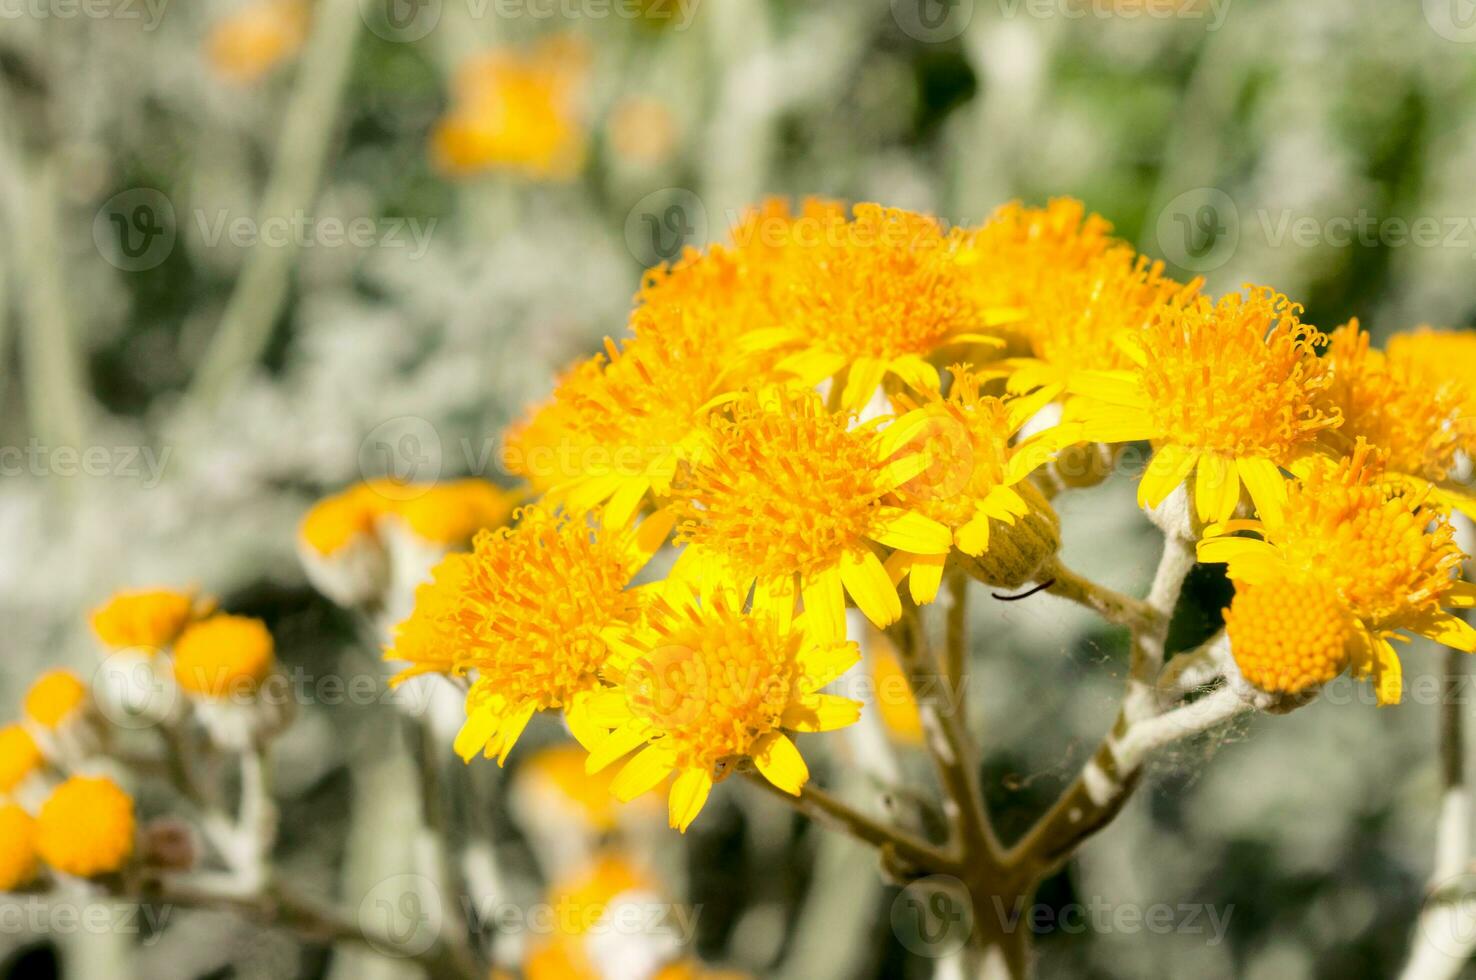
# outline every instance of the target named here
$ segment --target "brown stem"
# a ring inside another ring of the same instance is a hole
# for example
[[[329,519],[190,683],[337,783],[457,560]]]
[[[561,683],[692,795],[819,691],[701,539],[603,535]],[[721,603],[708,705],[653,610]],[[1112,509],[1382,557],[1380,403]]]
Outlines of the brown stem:
[[[888,869],[897,877],[905,879],[949,870],[954,867],[953,859],[940,849],[898,828],[873,819],[812,785],[806,785],[797,797],[777,788],[761,775],[750,770],[742,774],[754,785],[787,804],[815,823],[846,834],[881,851],[888,860]]]
[[[904,597],[902,619],[889,629],[917,703],[926,738],[946,799],[944,808],[953,831],[954,846],[962,862],[987,868],[998,868],[1002,850],[990,821],[980,781],[977,751],[962,722],[958,709],[963,697],[963,687],[951,688],[940,675],[936,659],[930,648],[918,608],[909,597]]]

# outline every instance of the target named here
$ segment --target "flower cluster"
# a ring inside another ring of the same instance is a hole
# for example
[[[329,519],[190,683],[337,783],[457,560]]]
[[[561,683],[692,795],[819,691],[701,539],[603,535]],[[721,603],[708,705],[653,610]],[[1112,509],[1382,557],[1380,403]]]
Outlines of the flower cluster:
[[[119,592],[91,613],[90,623],[98,645],[99,665],[89,682],[70,670],[54,669],[36,678],[21,701],[19,721],[0,727],[0,892],[29,888],[44,890],[64,878],[110,885],[138,872],[161,869],[164,852],[149,835],[159,828],[140,826],[133,798],[123,785],[167,769],[198,807],[205,804],[188,759],[197,756],[256,752],[286,725],[286,708],[262,691],[277,671],[274,642],[262,620],[220,612],[214,600],[183,590],[153,588]],[[184,848],[174,847],[174,865],[191,865],[198,859],[192,837],[186,833]]]
[[[1061,537],[1051,496],[1074,483],[1050,472],[1061,454],[1145,441],[1153,447],[1137,495],[1172,534],[1199,540],[1202,561],[1227,562],[1238,593],[1226,615],[1231,646],[1245,681],[1271,694],[1306,693],[1346,669],[1374,678],[1381,701],[1398,700],[1399,666],[1387,641],[1409,631],[1470,649],[1476,634],[1450,611],[1471,604],[1447,512],[1465,500],[1455,478],[1469,462],[1471,388],[1428,350],[1445,339],[1422,333],[1379,353],[1355,323],[1328,333],[1302,321],[1301,306],[1265,287],[1213,299],[1111,236],[1108,224],[1069,200],[1034,209],[1010,204],[979,228],[951,228],[925,214],[812,199],[797,209],[767,201],[735,226],[731,243],[693,251],[644,277],[626,337],[564,374],[549,400],[512,427],[505,462],[539,497],[506,528],[479,533],[471,551],[444,557],[397,630],[387,656],[410,664],[400,678],[433,672],[467,679],[466,716],[455,749],[505,760],[536,713],[561,712],[594,773],[620,764],[609,790],[622,801],[666,785],[670,825],[684,830],[703,808],[715,783],[737,770],[754,771],[787,794],[801,794],[810,774],[792,736],[854,724],[861,706],[824,690],[860,659],[846,625],[848,603],[878,629],[936,598],[946,574],[1012,587],[1049,574]],[[660,551],[662,575],[641,572]]]

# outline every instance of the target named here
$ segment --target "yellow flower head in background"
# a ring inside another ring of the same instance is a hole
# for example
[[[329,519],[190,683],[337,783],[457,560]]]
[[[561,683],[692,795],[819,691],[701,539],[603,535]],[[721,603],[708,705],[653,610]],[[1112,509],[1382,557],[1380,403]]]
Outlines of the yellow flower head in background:
[[[1455,578],[1465,557],[1455,543],[1452,526],[1440,511],[1426,506],[1423,495],[1391,489],[1382,479],[1377,457],[1361,442],[1352,456],[1339,462],[1313,460],[1301,482],[1290,483],[1284,511],[1275,519],[1236,521],[1209,529],[1198,550],[1201,562],[1228,562],[1228,574],[1240,590],[1241,582],[1263,591],[1252,607],[1231,608],[1231,647],[1235,650],[1237,622],[1259,659],[1268,657],[1266,636],[1285,636],[1276,648],[1283,657],[1308,657],[1308,651],[1332,649],[1328,636],[1346,635],[1349,660],[1357,677],[1372,675],[1380,704],[1397,703],[1401,690],[1401,666],[1389,641],[1401,631],[1422,635],[1464,651],[1476,650],[1476,630],[1448,610],[1476,605],[1476,588]],[[1252,609],[1277,613],[1276,622],[1255,618],[1258,628],[1251,634]],[[1288,667],[1285,676],[1301,676]]]
[[[959,254],[959,264],[965,272],[965,287],[976,306],[991,313],[991,318],[1005,324],[1006,334],[1024,337],[1037,329],[1028,325],[1037,305],[1095,261],[1112,252],[1132,262],[1132,249],[1111,235],[1112,225],[1099,215],[1088,213],[1081,201],[1058,197],[1043,208],[1027,207],[1016,201],[1001,206],[983,225],[969,232]]]
[[[830,377],[845,384],[840,405],[853,412],[864,407],[888,375],[917,391],[937,389],[940,377],[928,358],[944,346],[966,343],[1000,346],[999,339],[978,333],[987,323],[983,313],[968,300],[958,262],[961,233],[948,232],[936,218],[872,204],[857,204],[852,222],[836,216],[815,226],[812,243],[802,240],[789,263],[776,325],[754,329],[744,341],[748,349],[786,354],[775,367],[810,386]]]
[[[947,554],[953,539],[947,527],[917,511],[888,502],[900,486],[922,470],[923,456],[893,457],[894,449],[873,426],[851,428],[848,415],[828,412],[815,392],[774,390],[747,391],[728,404],[730,416],[712,415],[700,460],[685,471],[674,490],[680,542],[688,546],[678,561],[678,573],[706,585],[722,584],[745,591],[755,584],[754,605],[788,615],[794,608],[796,579],[812,628],[820,635],[844,637],[844,598],[848,594],[873,623],[884,626],[897,620],[902,611],[896,588],[873,548],[873,543],[923,556]]]
[[[548,38],[528,50],[496,49],[469,61],[458,72],[453,89],[451,111],[439,122],[431,142],[436,163],[449,174],[465,175],[488,170],[501,170],[536,180],[567,180],[577,175],[586,157],[587,135],[579,104],[587,83],[589,54],[586,44],[572,34]]]
[[[584,717],[586,699],[601,687],[599,672],[609,655],[609,631],[635,623],[641,612],[641,598],[629,583],[667,538],[672,522],[658,515],[630,529],[603,530],[582,518],[556,515],[537,506],[522,509],[517,526],[480,533],[464,574],[438,578],[428,591],[431,601],[445,601],[457,643],[455,670],[477,674],[467,698],[467,720],[455,742],[456,751],[467,762],[480,751],[502,763],[536,711],[564,708],[572,730],[583,742],[593,730]],[[435,593],[444,588],[449,595],[437,598]]]
[[[854,643],[840,642],[808,631],[805,616],[794,620],[764,609],[744,612],[737,594],[719,589],[701,597],[679,586],[653,601],[645,621],[621,643],[605,672],[616,688],[599,696],[592,711],[615,730],[592,748],[588,768],[597,772],[641,746],[615,779],[612,790],[622,802],[637,798],[677,772],[667,800],[671,826],[684,832],[704,806],[715,780],[729,774],[733,762],[751,759],[765,778],[787,793],[798,795],[810,776],[805,761],[784,731],[825,732],[857,722],[861,704],[820,690],[858,662],[860,654]]]
[[[581,824],[598,835],[616,830],[618,804],[610,792],[613,775],[609,770],[593,774],[586,772],[588,753],[575,743],[561,743],[540,750],[530,756],[517,773],[518,784],[526,792],[534,793],[543,806],[551,805],[575,816]]]
[[[226,80],[240,84],[247,84],[258,80],[274,67],[297,53],[306,39],[311,22],[310,5],[302,0],[248,0],[247,4],[214,26],[207,43],[208,57],[215,72]]]
[[[1476,390],[1470,387],[1476,375],[1461,358],[1476,357],[1476,346],[1467,336],[1426,330],[1393,336],[1385,353],[1372,348],[1368,334],[1359,330],[1357,320],[1333,332],[1326,357],[1333,367],[1332,397],[1344,415],[1344,425],[1332,435],[1336,448],[1346,451],[1361,437],[1380,449],[1386,458],[1390,478],[1407,480],[1419,488],[1431,487],[1434,498],[1476,516],[1476,492],[1456,480],[1469,476],[1469,458],[1476,449]]]
[[[1010,389],[1021,392],[1043,387],[1051,398],[1063,391],[1074,372],[1086,370],[1129,370],[1134,364],[1117,339],[1123,334],[1141,333],[1171,309],[1183,309],[1198,295],[1200,281],[1184,285],[1164,275],[1162,262],[1152,262],[1126,248],[1113,248],[1079,266],[1062,269],[1050,287],[1029,298],[1026,315],[1010,328],[1027,340],[1032,357],[1008,362]]]
[[[920,400],[899,398],[900,407],[911,409],[881,434],[884,451],[893,459],[917,454],[927,458],[928,468],[899,486],[896,494],[909,507],[950,529],[953,546],[966,555],[978,557],[989,548],[991,523],[1012,525],[1031,511],[1032,506],[1050,508],[1026,480],[1031,471],[1051,459],[1052,447],[1045,439],[1014,446],[1010,442],[1050,396],[1044,393],[1006,400],[982,393],[984,380],[967,364],[951,367],[952,380],[946,397],[935,392]],[[901,548],[890,566],[909,575],[909,587],[914,600],[923,604],[936,598],[947,554],[911,555]]]
[[[56,788],[42,807],[37,822],[37,843],[40,854],[47,864],[58,871],[77,877],[92,877],[119,871],[134,853],[136,824],[133,800],[110,779],[73,776]]]
[[[194,594],[170,590],[159,589],[119,592],[91,614],[91,625],[96,635],[105,645],[115,648],[142,648],[156,651],[172,643],[193,617],[195,610]]]
[[[41,751],[29,733],[20,725],[12,724],[0,728],[0,797],[10,794],[29,776],[40,768],[43,760]]]
[[[298,536],[301,543],[318,555],[327,556],[334,555],[358,540],[374,536],[377,519],[389,511],[394,502],[390,496],[376,492],[374,485],[361,483],[320,500],[309,509],[299,525]]]
[[[40,870],[36,822],[26,811],[16,804],[2,804],[0,808],[0,893],[11,892],[34,881]]]
[[[882,723],[887,732],[900,743],[910,746],[921,746],[924,741],[924,731],[917,702],[900,659],[891,643],[882,632],[876,631],[869,641],[867,659],[874,691],[874,702]]]
[[[390,513],[396,515],[415,536],[430,543],[451,547],[467,544],[481,529],[499,526],[508,522],[519,497],[485,480],[472,478],[439,482],[412,494],[392,507]]]
[[[610,851],[596,858],[590,866],[563,881],[557,881],[550,887],[547,904],[555,913],[550,936],[546,941],[534,944],[523,964],[523,972],[527,980],[597,980],[602,976],[585,944],[585,939],[603,920],[611,905],[623,895],[659,894],[659,887],[651,876],[620,854]]]
[[[275,667],[275,650],[273,638],[262,620],[249,617],[221,614],[196,623],[184,631],[173,649],[174,681],[187,693],[214,700],[253,696]]]
[[[1314,450],[1319,434],[1339,424],[1339,415],[1325,402],[1330,373],[1315,352],[1325,335],[1298,320],[1301,308],[1274,291],[1256,288],[1246,296],[1231,294],[1214,303],[1203,297],[1183,309],[1168,309],[1142,333],[1120,335],[1122,345],[1135,366],[1133,370],[1080,372],[1072,379],[1071,390],[1078,395],[1067,407],[1067,422],[1056,431],[1059,442],[1090,441],[1108,443],[1151,440],[1157,449],[1139,484],[1139,504],[1155,507],[1193,474],[1196,510],[1202,521],[1224,521],[1234,514],[1243,482],[1261,516],[1276,520],[1285,497],[1285,482],[1279,468],[1294,464]]]
[[[31,686],[23,702],[23,710],[28,719],[45,729],[54,730],[58,729],[85,707],[88,696],[87,686],[75,673],[67,670],[54,670],[42,674]]]

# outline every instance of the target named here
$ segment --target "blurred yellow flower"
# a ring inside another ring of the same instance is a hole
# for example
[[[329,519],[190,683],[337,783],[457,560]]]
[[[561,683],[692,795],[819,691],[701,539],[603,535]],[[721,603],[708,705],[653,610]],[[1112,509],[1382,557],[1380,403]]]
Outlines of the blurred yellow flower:
[[[26,778],[39,769],[42,763],[42,753],[33,738],[21,725],[12,724],[0,727],[0,798],[14,792]]]
[[[37,823],[26,811],[16,804],[2,804],[0,808],[0,893],[12,892],[31,883],[38,875],[40,867],[37,845]]]
[[[587,81],[589,54],[586,43],[574,35],[563,35],[546,39],[525,52],[503,47],[476,57],[462,66],[454,82],[451,109],[438,125],[432,137],[432,152],[438,166],[451,175],[463,175],[498,169],[536,180],[567,180],[575,176],[585,163],[587,135],[580,104]]]
[[[278,64],[294,56],[304,44],[311,22],[311,8],[305,0],[249,0],[246,4],[214,26],[207,43],[207,53],[212,67],[219,76],[234,83],[247,84],[258,80]]]
[[[54,670],[42,674],[33,684],[26,695],[23,704],[23,710],[28,719],[45,729],[57,730],[75,716],[85,705],[88,694],[87,687],[75,673],[67,670]]]
[[[77,877],[92,877],[119,871],[134,852],[136,825],[133,800],[110,779],[99,777],[72,777],[56,788],[41,808],[37,821],[37,844],[40,855],[48,865],[60,872]]]
[[[141,648],[154,651],[171,644],[195,613],[195,596],[191,593],[160,589],[119,592],[91,614],[91,625],[96,635],[105,645],[116,648]]]
[[[182,690],[214,701],[253,696],[275,667],[274,640],[260,619],[233,615],[219,614],[192,625],[178,639],[173,652],[174,679]]]
[[[667,799],[671,826],[684,832],[705,805],[714,782],[730,773],[733,764],[750,759],[769,783],[797,796],[810,776],[802,756],[784,731],[819,732],[847,726],[859,720],[860,702],[820,691],[860,660],[857,646],[809,631],[806,615],[795,620],[765,608],[744,612],[740,595],[720,589],[701,596],[683,587],[671,587],[652,603],[643,622],[621,640],[605,671],[616,687],[593,698],[590,714],[614,730],[592,747],[588,769],[598,772],[640,747],[615,779],[611,790],[622,801],[634,800],[677,772]]]

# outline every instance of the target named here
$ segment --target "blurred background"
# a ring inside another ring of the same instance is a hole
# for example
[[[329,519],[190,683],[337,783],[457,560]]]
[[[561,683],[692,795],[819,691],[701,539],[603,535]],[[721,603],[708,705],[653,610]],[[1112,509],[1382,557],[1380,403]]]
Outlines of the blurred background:
[[[642,270],[726,234],[743,208],[771,194],[873,200],[975,224],[1006,200],[1077,196],[1143,251],[1219,292],[1263,282],[1306,304],[1308,321],[1329,328],[1357,315],[1376,337],[1421,323],[1467,327],[1476,305],[1476,20],[1466,0],[1351,0],[1334,8],[1281,0],[0,0],[0,711],[8,717],[40,668],[96,664],[86,613],[121,586],[194,585],[271,624],[281,661],[309,678],[380,675],[361,624],[308,586],[295,554],[298,521],[314,500],[367,477],[496,480],[502,429],[566,367],[621,331]],[[1175,929],[1045,927],[1038,939],[1043,977],[1383,977],[1402,963],[1428,881],[1438,795],[1433,698],[1381,712],[1351,683],[1292,716],[1267,716],[1162,758],[1122,817],[1041,892],[1048,906],[1173,907]],[[661,832],[648,845],[670,891],[701,910],[694,951],[713,965],[795,979],[943,976],[947,969],[893,926],[898,894],[880,883],[872,856],[734,789],[684,838]],[[1005,835],[1017,834],[1074,774],[1112,720],[1124,673],[1124,639],[1047,595],[1010,603],[975,601],[973,717],[985,719],[990,791]],[[411,863],[397,823],[414,776],[389,703],[315,691],[279,747],[280,867],[353,906]],[[145,935],[8,927],[0,937],[3,976],[414,977],[406,965],[359,951],[308,948],[226,916],[195,915]],[[1158,539],[1121,479],[1061,500],[1068,563],[1125,591],[1145,588]],[[506,873],[539,863],[516,755],[506,775],[456,767],[493,802],[490,838]],[[1229,590],[1201,568],[1175,628],[1182,646],[1211,629]],[[1429,652],[1406,660],[1412,690],[1440,664]],[[903,773],[926,786],[927,760],[903,753]],[[535,745],[562,739],[555,725],[531,732]],[[820,764],[823,784],[855,778]]]

